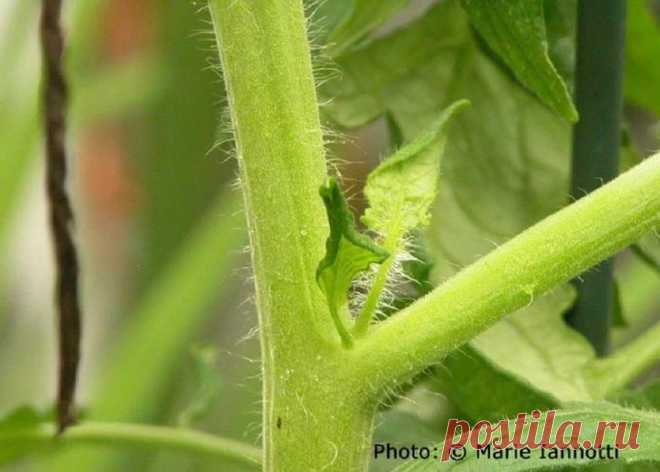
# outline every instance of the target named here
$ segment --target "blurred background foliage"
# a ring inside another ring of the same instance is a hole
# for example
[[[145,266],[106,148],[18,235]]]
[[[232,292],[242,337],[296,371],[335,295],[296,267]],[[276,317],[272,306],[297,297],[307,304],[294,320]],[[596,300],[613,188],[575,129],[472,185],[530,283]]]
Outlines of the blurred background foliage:
[[[175,425],[181,423],[258,445],[261,407],[256,323],[240,196],[235,187],[236,171],[222,120],[224,97],[208,15],[203,1],[87,0],[65,2],[69,46],[67,64],[72,90],[70,148],[73,156],[70,186],[77,215],[77,235],[82,257],[84,322],[85,329],[80,398],[84,418]],[[39,0],[2,0],[0,8],[0,413],[28,403],[47,410],[54,396],[56,359],[52,292],[53,273],[43,187],[43,161],[38,99],[40,75],[37,29]],[[630,138],[624,154],[632,161],[659,148],[660,60],[650,63],[649,58],[660,56],[659,2],[630,1],[627,50],[626,117]],[[168,453],[84,448],[38,456],[6,466],[2,470],[38,471],[191,470],[242,470],[236,465],[205,464],[202,460]],[[377,439],[407,443],[436,441],[448,413],[459,413],[437,386],[420,382],[378,420]],[[351,132],[346,131],[328,147],[343,176],[356,212],[364,208],[360,189],[367,173],[400,140],[400,132],[387,115]],[[625,322],[612,333],[618,346],[660,319],[660,278],[645,263],[627,253],[619,257],[617,271]],[[349,11],[352,1],[328,1],[316,6],[315,39],[320,44]],[[549,35],[556,35],[549,52],[570,83],[571,45],[564,32],[548,23]],[[412,21],[433,2],[413,1],[371,35],[380,36]],[[335,29],[335,38],[340,45],[344,32]]]
[[[67,63],[72,90],[70,147],[73,157],[70,185],[76,208],[78,241],[82,251],[83,297],[85,316],[84,358],[80,389],[84,417],[172,424],[198,393],[193,344],[211,345],[219,351],[212,371],[222,382],[222,397],[204,417],[191,419],[195,426],[255,443],[260,416],[257,343],[251,332],[256,323],[252,306],[240,196],[232,187],[236,165],[229,157],[218,123],[224,96],[214,61],[213,41],[207,15],[201,3],[116,0],[94,0],[65,3],[69,45]],[[38,98],[40,75],[37,29],[40,1],[11,0],[0,4],[0,268],[0,367],[2,374],[0,407],[4,412],[24,402],[47,408],[52,400],[56,357],[51,286],[53,275],[43,190],[43,160],[39,127]],[[29,470],[126,470],[126,461],[136,461],[132,467],[179,470],[199,468],[188,458],[162,458],[146,454],[97,450],[73,451],[54,457],[40,457],[20,466]]]

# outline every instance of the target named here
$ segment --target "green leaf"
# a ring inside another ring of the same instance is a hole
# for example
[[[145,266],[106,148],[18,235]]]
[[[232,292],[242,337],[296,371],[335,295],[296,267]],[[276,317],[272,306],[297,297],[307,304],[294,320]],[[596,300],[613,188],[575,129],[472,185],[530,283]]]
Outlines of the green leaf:
[[[471,22],[488,44],[511,69],[517,78],[539,97],[541,101],[571,122],[577,121],[577,113],[565,83],[555,68],[549,57],[546,35],[543,0],[462,0],[462,5],[469,14]]]
[[[618,281],[615,279],[613,280],[612,301],[612,322],[614,327],[627,327],[628,325],[624,315],[623,307],[621,297],[621,293]]]
[[[29,440],[19,440],[20,436],[16,433],[28,432],[32,430],[37,429],[46,421],[52,420],[52,414],[42,413],[31,407],[25,406],[21,406],[10,412],[0,419],[0,465],[4,465],[16,460],[21,457],[35,452],[35,446],[33,442]]]
[[[305,7],[310,23],[310,39],[317,44],[326,44],[327,38],[348,16],[352,10],[353,0],[335,0],[331,2],[325,1],[320,2],[317,0],[304,0]]]
[[[410,248],[411,244],[404,238],[413,230],[428,225],[430,218],[430,209],[436,198],[441,159],[447,139],[447,126],[452,116],[469,103],[465,99],[454,103],[437,116],[431,124],[413,140],[383,162],[369,174],[364,192],[369,204],[362,219],[365,224],[381,238],[383,247],[390,253],[390,258],[382,264],[374,278],[370,291],[355,324],[355,336],[363,336],[368,330],[369,324],[381,303],[380,298],[388,282],[397,254]]]
[[[650,237],[645,238],[637,244],[632,245],[630,248],[634,255],[642,262],[651,269],[655,271],[660,276],[660,260],[652,253],[654,244],[652,238]],[[656,241],[655,245],[659,246]],[[656,252],[660,252],[656,249]]]
[[[579,438],[580,445],[585,440],[593,441],[600,421],[640,421],[640,426],[638,440],[640,447],[636,449],[629,448],[619,451],[620,459],[617,463],[637,463],[645,461],[660,461],[660,412],[630,409],[606,402],[595,402],[591,403],[575,403],[557,411],[554,422],[555,427],[565,421],[578,421],[582,422]],[[611,463],[611,461],[590,460],[585,458],[567,458],[552,460],[541,458],[539,449],[535,450],[528,459],[489,459],[477,456],[474,450],[468,445],[466,458],[458,462],[441,462],[436,459],[426,461],[422,460],[410,461],[394,470],[396,472],[467,471],[524,471],[543,470],[549,467],[555,468],[563,466],[574,467]],[[615,445],[615,432],[611,430],[604,435],[603,447]],[[540,439],[546,414],[542,414],[539,420],[540,427],[536,437]],[[513,420],[508,420],[509,430],[513,431],[515,427]],[[439,444],[438,451],[442,451],[443,444]]]
[[[344,324],[348,317],[348,291],[356,274],[368,269],[371,264],[383,262],[390,254],[366,236],[357,232],[352,214],[335,179],[330,178],[326,184],[320,188],[320,194],[324,202],[330,226],[330,234],[326,242],[326,254],[319,264],[316,275],[318,283],[325,295],[335,324],[344,344],[349,346],[352,342]]]
[[[636,165],[642,162],[643,158],[633,141],[630,130],[627,128],[623,128],[621,135],[621,147],[619,161],[619,173],[622,173],[630,169]]]
[[[374,442],[387,442],[396,444],[427,443],[437,438],[440,431],[436,426],[424,420],[418,415],[400,408],[395,408],[379,414],[378,413],[374,435]]]
[[[442,365],[436,370],[432,385],[434,390],[443,394],[470,419],[493,419],[513,415],[520,411],[527,411],[535,408],[548,409],[557,406],[556,400],[546,392],[537,390],[519,373],[512,373],[499,367],[490,357],[490,353],[477,350],[469,343],[447,357]],[[482,390],[484,385],[488,385],[488,395],[484,395]]]
[[[595,357],[593,350],[587,341],[564,322],[562,315],[573,304],[574,292],[570,286],[565,286],[540,299],[535,303],[505,319],[475,339],[473,345],[477,349],[488,354],[490,361],[496,364],[499,369],[513,374],[527,381],[533,389],[546,395],[559,403],[570,401],[581,401],[593,399],[588,381],[583,376],[584,370]]]
[[[572,401],[589,401],[595,399],[587,373],[595,356],[593,349],[584,338],[565,324],[561,314],[573,304],[574,291],[569,285],[560,288],[504,319],[471,341],[465,350],[460,350],[450,355],[443,364],[446,369],[438,369],[438,375],[448,396],[463,411],[474,418],[491,418],[511,415],[533,408],[557,406]],[[485,381],[489,386],[489,395],[483,395],[481,388]]]
[[[443,160],[438,199],[430,233],[430,250],[439,256],[437,279],[442,279],[455,272],[457,266],[464,266],[565,204],[568,190],[569,126],[511,80],[480,51],[471,35],[465,14],[456,2],[448,1],[435,6],[424,17],[354,53],[338,60],[343,77],[328,83],[322,92],[334,100],[324,109],[335,122],[347,127],[358,127],[387,113],[398,126],[404,139],[411,140],[430,124],[446,106],[461,98],[467,98],[472,105],[453,119],[452,138],[447,144]]]
[[[441,158],[447,138],[447,126],[452,116],[469,103],[463,100],[455,103],[442,112],[431,126],[417,137],[379,165],[368,177],[364,192],[370,204],[363,217],[363,222],[371,229],[377,232],[385,241],[385,248],[389,251],[394,251],[400,243],[400,239],[412,229],[428,225],[430,218],[430,208],[436,197]]]
[[[337,56],[344,52],[390,18],[407,4],[409,0],[391,0],[387,1],[375,0],[352,0],[352,7],[350,12],[330,35],[328,39],[329,53],[333,56]]]
[[[373,438],[373,444],[389,444],[399,446],[406,446],[428,444],[437,441],[437,438],[442,437],[442,430],[437,425],[427,421],[418,415],[400,408],[395,408],[386,412],[378,414],[375,421],[375,428]],[[369,467],[369,472],[388,472],[405,461],[385,460],[373,460]],[[438,403],[437,398],[433,398],[434,403]]]
[[[577,0],[544,0],[544,12],[549,55],[552,63],[562,77],[569,90],[572,91],[574,78],[575,68],[576,47],[575,38],[577,19]]]
[[[623,393],[614,399],[617,403],[629,407],[660,410],[660,379],[654,379],[649,383],[638,389],[628,391]]]
[[[657,86],[660,82],[660,65],[657,58],[660,57],[660,26],[649,8],[649,2],[642,0],[629,0],[627,3],[625,67],[625,77],[624,86],[625,96],[627,100],[637,105],[650,110],[660,116],[660,90]]]
[[[178,418],[178,424],[183,427],[189,427],[209,413],[218,399],[222,383],[220,376],[216,368],[218,354],[217,349],[211,346],[197,346],[190,351],[194,362],[194,368],[196,380],[196,388],[192,398],[187,406],[180,414]]]
[[[339,125],[350,128],[361,126],[389,112],[392,120],[401,130],[403,139],[411,140],[431,123],[441,110],[457,98],[447,96],[458,49],[464,45],[470,34],[464,14],[453,1],[434,8],[420,19],[412,23],[407,27],[374,41],[367,46],[337,59],[341,75],[326,83],[321,91],[324,96],[333,100],[322,110]]]

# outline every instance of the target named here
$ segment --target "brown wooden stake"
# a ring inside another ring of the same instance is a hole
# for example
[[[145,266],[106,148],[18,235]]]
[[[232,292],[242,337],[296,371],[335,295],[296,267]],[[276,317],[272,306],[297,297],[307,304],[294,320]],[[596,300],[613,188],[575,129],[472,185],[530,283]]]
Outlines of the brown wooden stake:
[[[50,221],[57,269],[56,296],[58,315],[59,349],[59,374],[57,400],[57,417],[58,433],[64,432],[65,428],[75,422],[74,399],[80,353],[81,321],[78,291],[78,258],[71,231],[73,220],[73,213],[66,189],[66,179],[67,169],[65,144],[68,97],[68,89],[64,73],[63,60],[64,40],[60,22],[61,18],[62,0],[43,0],[40,32],[43,58],[44,76],[44,125],[46,140],[46,179],[47,195],[50,208]]]

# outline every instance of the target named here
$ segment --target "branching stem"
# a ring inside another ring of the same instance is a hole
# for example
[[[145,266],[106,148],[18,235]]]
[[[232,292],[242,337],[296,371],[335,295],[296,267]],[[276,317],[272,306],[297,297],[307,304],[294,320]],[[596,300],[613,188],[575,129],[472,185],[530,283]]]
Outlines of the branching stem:
[[[315,276],[328,229],[318,189],[327,176],[302,0],[209,0],[232,114],[253,255],[263,363],[264,445],[264,470],[268,472],[292,470],[361,471],[367,469],[376,404],[388,389],[407,380],[506,315],[617,252],[660,224],[660,155],[655,156],[584,198],[535,225],[466,269],[399,313],[375,327],[351,349],[343,349]]]

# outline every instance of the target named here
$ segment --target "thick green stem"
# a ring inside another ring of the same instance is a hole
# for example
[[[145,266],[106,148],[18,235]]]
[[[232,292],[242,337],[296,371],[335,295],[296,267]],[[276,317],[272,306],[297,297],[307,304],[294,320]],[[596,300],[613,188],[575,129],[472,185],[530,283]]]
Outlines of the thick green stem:
[[[11,450],[13,444],[30,445],[30,449],[56,448],[77,445],[144,447],[160,450],[173,450],[193,454],[232,460],[257,467],[261,459],[260,449],[239,442],[188,429],[117,423],[85,422],[68,428],[60,437],[55,435],[56,429],[55,425],[47,423],[22,430],[13,429],[8,432],[0,432],[0,451],[4,446]]]
[[[323,242],[327,232],[324,209],[318,191],[326,176],[323,141],[320,126],[302,3],[298,0],[212,0],[210,4],[230,107],[246,206],[257,288],[257,299],[265,342],[265,357],[274,346],[293,344],[305,350],[318,332],[325,332],[329,318],[321,307],[325,305],[315,281],[315,269],[323,254]],[[277,337],[283,334],[289,338],[285,341]]]
[[[626,0],[579,0],[578,7],[577,58],[576,75],[576,99],[580,120],[574,127],[572,169],[572,197],[577,198],[594,190],[617,175],[621,128],[623,66]],[[604,355],[609,347],[609,330],[611,323],[612,275],[613,268],[612,260],[608,259],[600,263],[595,269],[583,274],[574,282],[578,292],[576,303],[568,317],[568,322],[590,341],[599,355]]]
[[[368,377],[373,389],[381,390],[407,379],[425,367],[439,361],[449,352],[484,330],[503,316],[527,304],[556,285],[564,282],[618,251],[660,225],[660,154],[657,154],[599,189],[530,228],[464,270],[403,311],[384,322],[369,336],[349,353],[354,359],[349,363],[356,377]]]
[[[302,0],[209,0],[216,33],[235,135],[251,243],[259,317],[263,368],[263,409],[264,467],[266,471],[360,470],[366,463],[373,409],[372,405],[359,395],[360,391],[343,376],[340,358],[344,350],[315,277],[316,268],[324,253],[324,242],[328,232],[324,208],[317,191],[326,178],[326,164]]]

